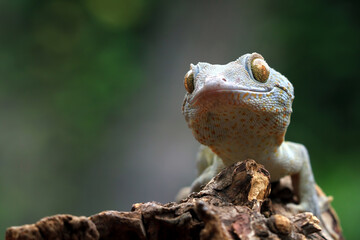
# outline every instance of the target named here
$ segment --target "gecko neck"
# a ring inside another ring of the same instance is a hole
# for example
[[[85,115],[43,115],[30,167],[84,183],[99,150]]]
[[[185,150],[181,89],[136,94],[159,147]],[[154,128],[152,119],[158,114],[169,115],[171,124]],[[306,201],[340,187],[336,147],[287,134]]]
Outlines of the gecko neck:
[[[260,163],[265,163],[265,162],[278,157],[280,153],[279,150],[284,140],[278,141],[279,137],[276,137],[267,135],[261,136],[252,134],[248,132],[245,137],[240,133],[236,138],[232,138],[215,145],[209,145],[210,149],[223,160],[224,164],[228,166],[236,162],[241,161],[248,159],[253,159]]]
[[[189,124],[192,129],[194,135],[201,144],[211,147],[209,148],[222,159],[227,166],[239,161],[242,161],[249,158],[253,159],[259,162],[263,162],[274,158],[279,154],[278,150],[283,142],[288,122],[281,122],[281,118],[271,113],[258,113],[245,108],[241,108],[236,110],[223,111],[219,113],[207,112],[205,116],[201,117],[199,121],[194,121]]]

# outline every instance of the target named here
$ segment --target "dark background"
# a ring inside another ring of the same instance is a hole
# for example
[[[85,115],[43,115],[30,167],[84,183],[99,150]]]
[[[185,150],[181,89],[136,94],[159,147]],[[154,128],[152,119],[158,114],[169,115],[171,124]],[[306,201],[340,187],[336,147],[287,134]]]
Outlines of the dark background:
[[[316,179],[325,192],[334,197],[333,205],[338,212],[347,238],[354,239],[360,235],[359,180],[360,152],[359,148],[360,118],[360,69],[358,57],[360,45],[358,2],[314,0],[295,1],[238,1],[90,0],[76,1],[44,0],[10,1],[0,0],[0,228],[4,235],[6,227],[34,222],[45,216],[60,213],[88,216],[103,210],[130,210],[132,203],[154,200],[164,202],[171,201],[180,187],[191,183],[196,174],[194,159],[198,146],[180,113],[184,93],[183,78],[190,64],[204,61],[223,64],[233,60],[245,53],[260,52],[270,65],[288,77],[295,87],[294,111],[286,139],[305,144],[309,150]]]

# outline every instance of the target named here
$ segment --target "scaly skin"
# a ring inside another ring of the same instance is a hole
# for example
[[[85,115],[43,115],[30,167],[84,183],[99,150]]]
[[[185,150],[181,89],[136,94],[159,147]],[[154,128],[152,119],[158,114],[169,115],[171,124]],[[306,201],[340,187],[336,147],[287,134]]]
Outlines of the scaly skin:
[[[314,179],[307,150],[303,145],[283,140],[290,121],[294,96],[293,86],[285,77],[273,69],[267,66],[261,55],[254,53],[244,55],[238,59],[225,65],[214,65],[202,62],[192,66],[185,79],[185,84],[188,92],[185,96],[183,107],[183,114],[196,139],[202,144],[197,159],[199,175],[190,188],[184,189],[178,196],[178,200],[184,197],[190,192],[199,191],[201,185],[205,184],[227,165],[250,158],[265,166],[270,173],[272,181],[276,181],[287,175],[292,175],[294,188],[299,195],[300,205],[288,204],[290,208],[302,211],[310,211],[317,215],[319,215]],[[254,59],[261,59],[260,73],[253,67]]]

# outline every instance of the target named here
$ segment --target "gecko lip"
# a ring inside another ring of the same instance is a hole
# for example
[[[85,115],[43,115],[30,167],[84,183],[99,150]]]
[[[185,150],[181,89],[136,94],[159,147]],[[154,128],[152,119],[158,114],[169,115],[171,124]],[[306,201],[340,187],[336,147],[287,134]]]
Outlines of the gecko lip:
[[[205,98],[208,96],[211,96],[216,95],[222,93],[255,93],[261,94],[268,93],[274,90],[274,88],[268,88],[264,89],[256,88],[248,89],[250,88],[243,88],[229,89],[223,88],[225,89],[203,89],[192,98],[189,102],[191,104],[196,104],[200,99]]]

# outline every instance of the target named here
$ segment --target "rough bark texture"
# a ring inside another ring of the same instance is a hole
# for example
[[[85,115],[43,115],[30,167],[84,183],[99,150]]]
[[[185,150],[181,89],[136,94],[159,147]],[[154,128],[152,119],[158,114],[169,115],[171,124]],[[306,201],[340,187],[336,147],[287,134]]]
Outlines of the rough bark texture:
[[[141,240],[160,239],[194,239],[205,240],[212,239],[216,240],[225,239],[296,239],[343,239],[339,221],[334,211],[328,203],[321,217],[321,221],[311,213],[293,213],[286,207],[286,203],[297,201],[292,191],[290,178],[283,179],[271,189],[269,172],[251,159],[240,163],[235,164],[225,169],[214,178],[199,193],[194,193],[179,203],[160,204],[155,202],[141,203],[134,204],[130,212],[107,211],[88,217],[79,217],[68,215],[57,215],[45,218],[34,224],[8,228],[6,232],[6,240],[12,240],[33,239],[31,240],[50,239],[94,240],[99,239],[137,239]],[[319,197],[325,197],[324,193],[318,188]]]

